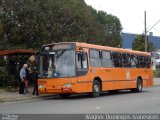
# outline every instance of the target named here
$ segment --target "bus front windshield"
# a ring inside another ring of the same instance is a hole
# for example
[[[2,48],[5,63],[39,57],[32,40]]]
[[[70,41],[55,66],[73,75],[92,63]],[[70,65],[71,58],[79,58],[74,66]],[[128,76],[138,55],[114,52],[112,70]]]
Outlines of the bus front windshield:
[[[62,77],[70,77],[75,76],[75,51],[73,50],[58,50],[60,51],[50,52],[46,54],[41,54],[39,60],[39,77],[44,78]]]

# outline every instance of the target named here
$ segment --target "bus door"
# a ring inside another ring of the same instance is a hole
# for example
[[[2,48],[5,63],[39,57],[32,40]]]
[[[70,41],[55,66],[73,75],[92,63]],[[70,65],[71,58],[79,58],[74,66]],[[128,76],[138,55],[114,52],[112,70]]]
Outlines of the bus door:
[[[77,70],[76,68],[77,76],[77,88],[76,86],[77,91],[82,92],[90,92],[90,91],[92,87],[91,83],[92,81],[90,80],[90,76],[88,72],[88,65],[89,67],[88,62],[87,52],[84,51],[84,48],[83,51],[77,51],[76,56],[76,64],[77,68],[76,66]]]

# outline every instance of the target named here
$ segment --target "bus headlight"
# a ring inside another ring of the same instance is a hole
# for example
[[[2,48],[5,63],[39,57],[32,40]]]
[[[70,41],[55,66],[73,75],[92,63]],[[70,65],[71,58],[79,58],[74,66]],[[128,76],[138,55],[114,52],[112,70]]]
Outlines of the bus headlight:
[[[63,87],[72,87],[72,84],[68,83],[63,85],[65,86]]]
[[[42,84],[38,86],[40,87],[38,88],[46,88],[46,86]]]

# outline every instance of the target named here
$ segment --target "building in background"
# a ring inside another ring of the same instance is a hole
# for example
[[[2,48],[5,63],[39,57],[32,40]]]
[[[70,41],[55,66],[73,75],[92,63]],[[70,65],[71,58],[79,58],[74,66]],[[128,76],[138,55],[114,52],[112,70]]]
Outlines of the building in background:
[[[122,44],[123,48],[130,49],[132,49],[132,43],[134,42],[137,35],[137,34],[126,33],[122,33],[122,41],[123,39]],[[159,36],[155,36],[149,35],[148,38],[154,45],[156,49],[156,51],[160,51],[160,37]]]

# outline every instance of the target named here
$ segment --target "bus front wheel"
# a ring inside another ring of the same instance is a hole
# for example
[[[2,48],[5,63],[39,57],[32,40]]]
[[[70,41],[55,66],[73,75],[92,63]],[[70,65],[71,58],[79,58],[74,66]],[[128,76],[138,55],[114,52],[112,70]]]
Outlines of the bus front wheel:
[[[93,97],[98,97],[100,95],[101,89],[100,82],[98,80],[94,80],[93,83],[92,88],[92,92],[89,94]]]

